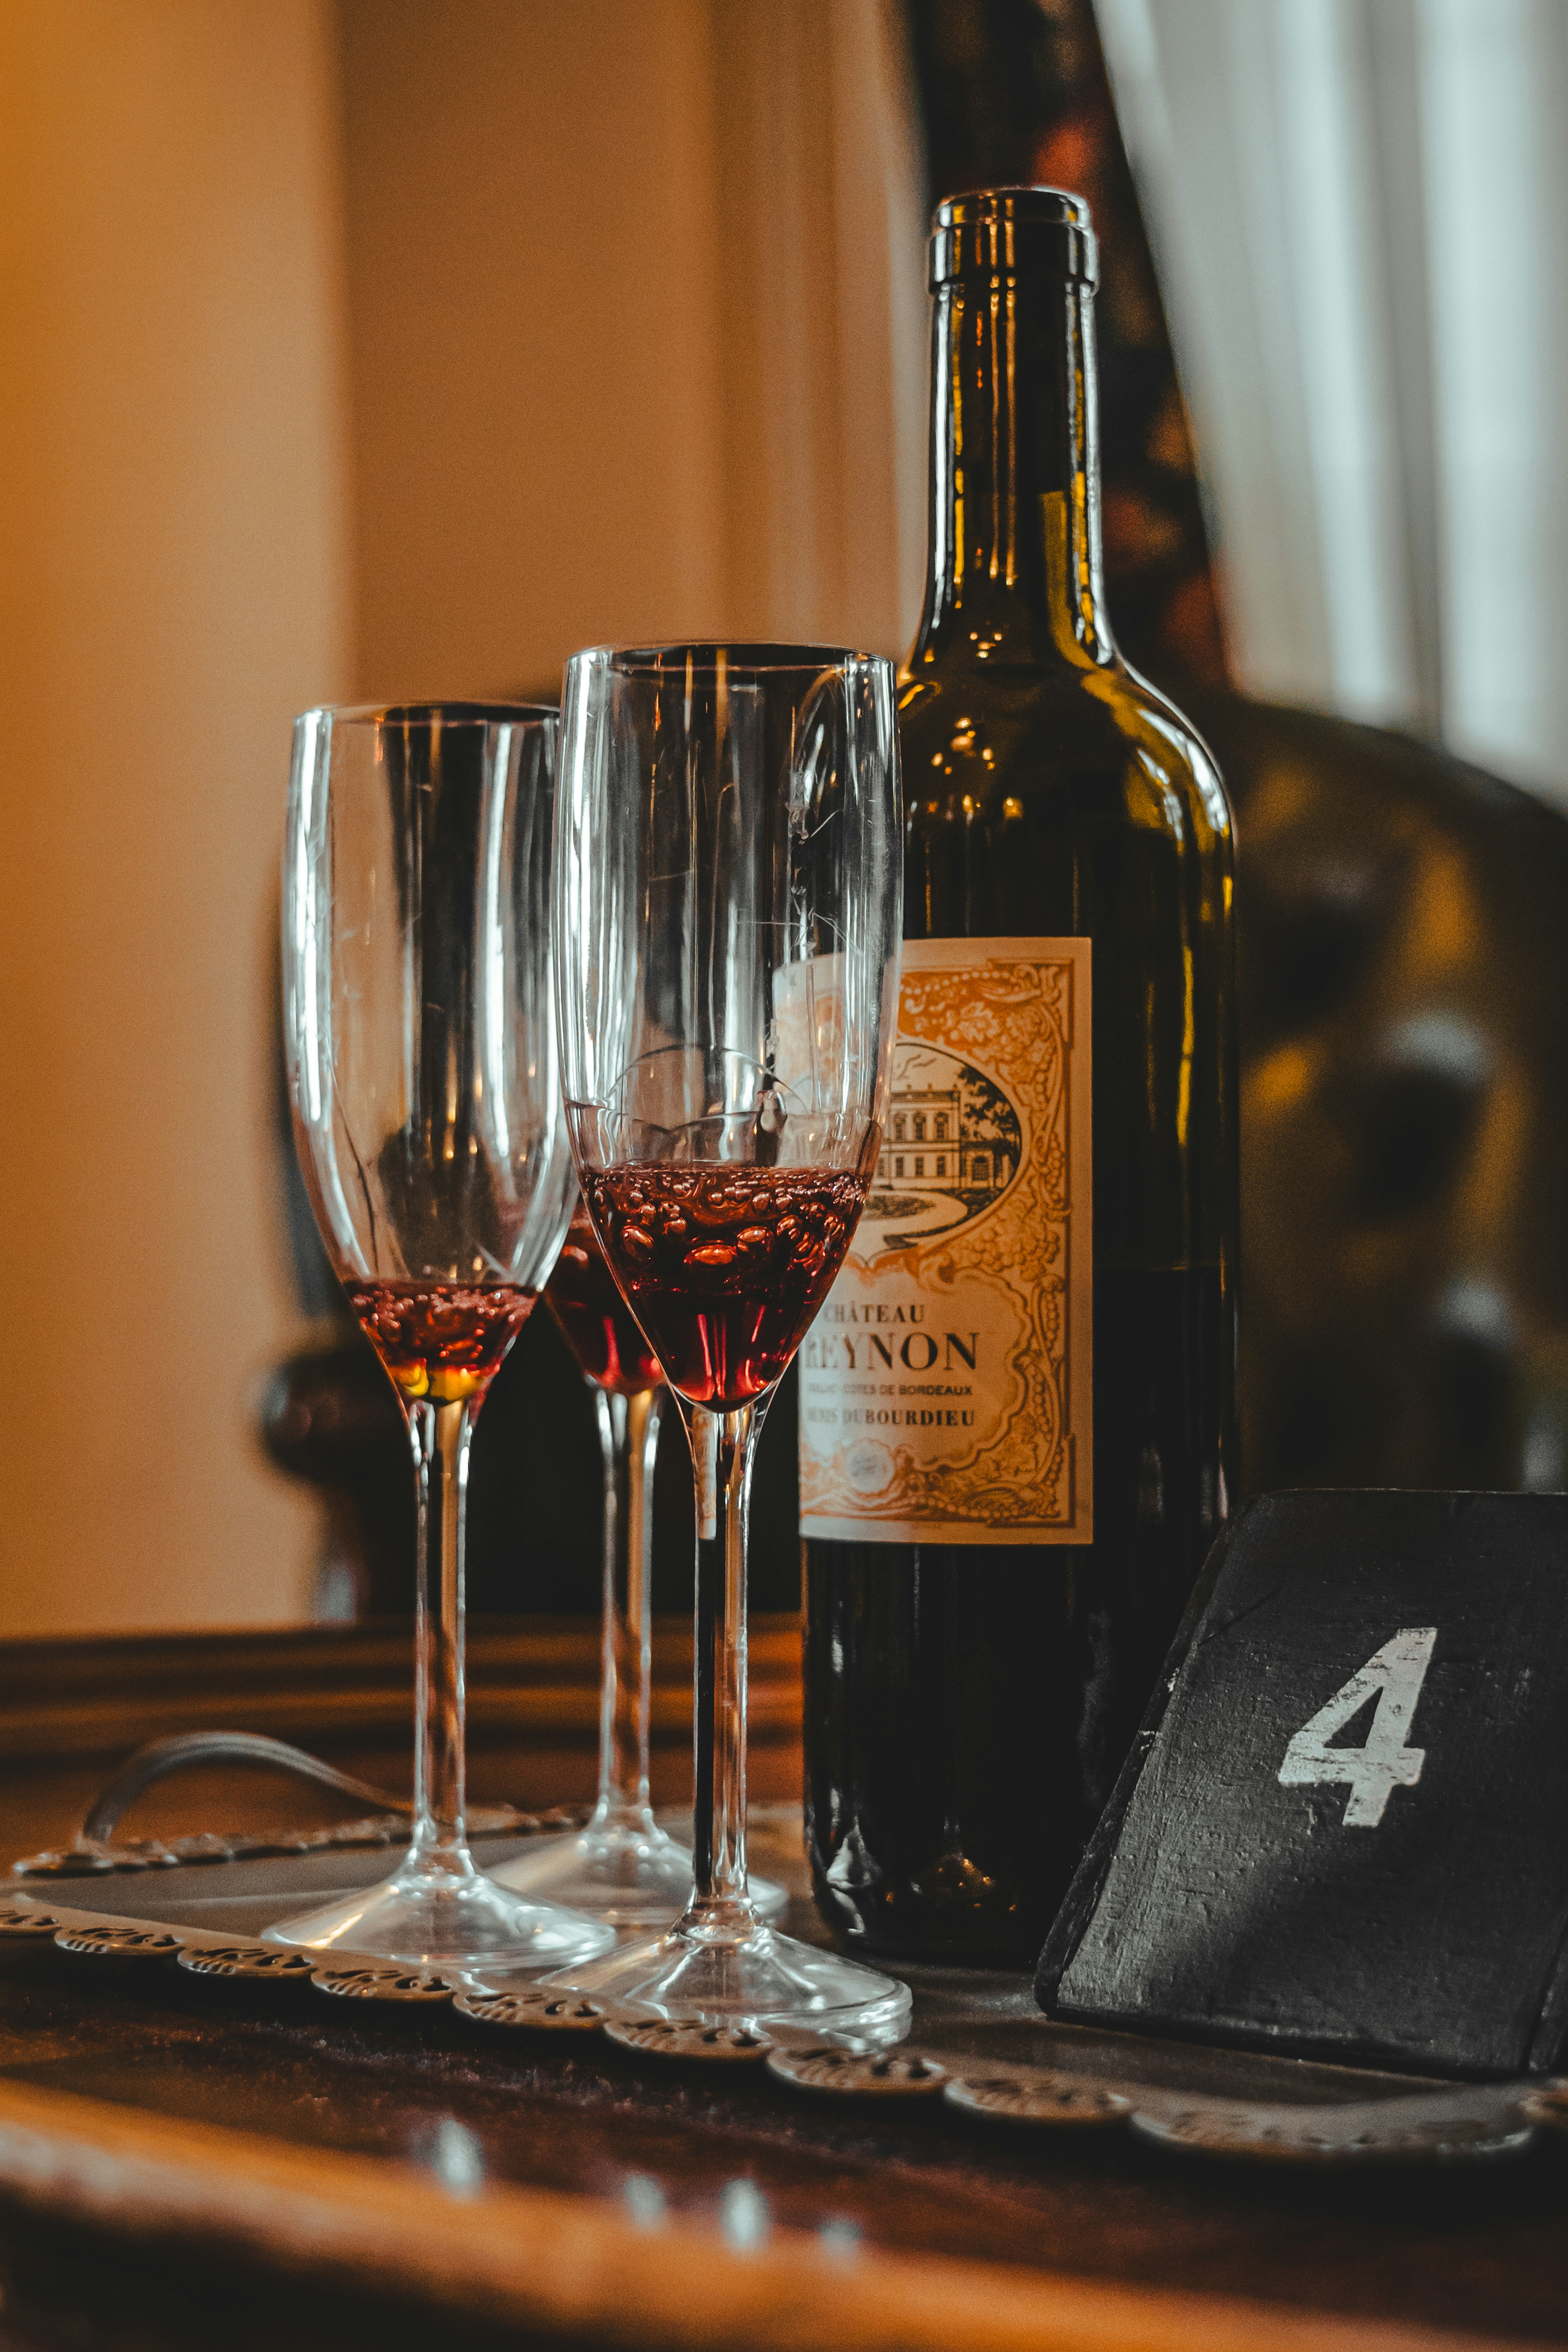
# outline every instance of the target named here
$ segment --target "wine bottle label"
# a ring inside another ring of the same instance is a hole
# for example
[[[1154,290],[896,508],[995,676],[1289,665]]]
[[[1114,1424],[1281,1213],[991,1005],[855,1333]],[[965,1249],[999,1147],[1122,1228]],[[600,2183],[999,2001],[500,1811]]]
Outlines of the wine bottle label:
[[[849,1257],[799,1352],[801,1521],[804,1535],[832,1539],[979,1545],[1083,1543],[1092,1540],[1090,942],[1076,939],[907,941],[886,1139]]]

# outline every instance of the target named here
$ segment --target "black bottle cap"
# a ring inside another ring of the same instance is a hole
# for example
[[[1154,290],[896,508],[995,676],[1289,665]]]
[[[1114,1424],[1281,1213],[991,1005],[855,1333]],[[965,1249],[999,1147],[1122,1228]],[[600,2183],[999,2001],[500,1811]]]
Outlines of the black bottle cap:
[[[1037,273],[1079,280],[1092,287],[1098,278],[1098,250],[1088,202],[1076,194],[1048,187],[1023,186],[977,190],[945,198],[935,209],[930,249],[930,285],[932,292],[959,278],[1009,276]]]

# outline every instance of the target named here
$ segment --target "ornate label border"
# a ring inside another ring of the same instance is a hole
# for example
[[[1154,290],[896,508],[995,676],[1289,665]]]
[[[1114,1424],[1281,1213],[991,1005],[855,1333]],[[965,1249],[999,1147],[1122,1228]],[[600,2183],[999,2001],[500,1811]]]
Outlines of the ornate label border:
[[[1085,1543],[1092,1540],[1091,953],[1087,939],[910,941],[904,949],[900,1037],[963,1059],[995,1079],[1019,1116],[1023,1146],[1018,1171],[995,1202],[945,1235],[868,1262],[853,1251],[816,1328],[819,1336],[833,1309],[911,1291],[937,1307],[961,1294],[990,1304],[1002,1361],[989,1365],[985,1399],[973,1440],[934,1460],[912,1444],[891,1444],[892,1476],[872,1495],[850,1476],[855,1437],[828,1438],[806,1418],[813,1390],[826,1395],[825,1375],[813,1370],[810,1341],[802,1352],[801,1511],[803,1534],[842,1540],[960,1542],[965,1544]]]

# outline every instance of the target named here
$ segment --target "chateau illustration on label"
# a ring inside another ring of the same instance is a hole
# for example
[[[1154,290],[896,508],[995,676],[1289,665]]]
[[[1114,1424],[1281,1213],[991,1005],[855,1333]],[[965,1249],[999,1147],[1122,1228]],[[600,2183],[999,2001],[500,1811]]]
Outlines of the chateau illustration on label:
[[[1024,1152],[1018,1116],[1004,1092],[984,1073],[947,1053],[916,1040],[900,1038],[894,1054],[888,1141],[879,1159],[876,1192],[868,1198],[867,1213],[880,1229],[880,1248],[901,1247],[915,1239],[950,1232],[992,1203],[1016,1174]]]
[[[851,1255],[800,1351],[802,1532],[832,1539],[1013,1544],[1092,1540],[1089,945],[1086,940],[908,942],[886,1135]]]

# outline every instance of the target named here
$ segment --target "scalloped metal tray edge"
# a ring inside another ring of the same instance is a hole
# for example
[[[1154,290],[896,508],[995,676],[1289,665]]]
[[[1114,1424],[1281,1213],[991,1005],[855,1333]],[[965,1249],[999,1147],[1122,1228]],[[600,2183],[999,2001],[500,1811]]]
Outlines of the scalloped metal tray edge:
[[[918,2053],[943,2068],[961,2095],[946,2103],[954,2130],[988,2129],[1016,2145],[1029,2129],[1052,2137],[1078,2103],[1052,2098],[1052,2085],[1109,2093],[1107,2122],[1172,2155],[1315,2166],[1480,2161],[1523,2154],[1542,2129],[1568,2125],[1568,2089],[1546,2078],[1479,2084],[1403,2077],[1213,2046],[1100,2032],[1045,2019],[1035,2007],[1027,1977],[909,1969],[916,2011],[905,2054]],[[194,1987],[234,1977],[356,1994],[346,2013],[383,2000],[445,2005],[465,1986],[349,1953],[335,1954],[329,1969],[283,1965],[274,1947],[264,1968],[246,1964],[265,1918],[242,1926],[168,1916],[214,1908],[282,1908],[321,1886],[321,1865],[380,1872],[384,1843],[368,1822],[307,1838],[180,1840],[188,1852],[162,1848],[152,1866],[132,1861],[138,1907],[62,1903],[16,1875],[0,1904],[0,1942],[49,1940],[106,1962],[184,1963]],[[763,1866],[793,1881],[790,1931],[826,1940],[806,1894],[798,1851],[790,1852],[787,1819],[756,1842],[772,1846]],[[1037,2096],[1000,2103],[991,2115],[962,2095],[963,2085],[1010,2077]],[[231,1874],[274,1875],[286,1862],[291,1884],[245,1894]],[[801,2097],[821,2099],[821,2091],[797,2091],[776,2070],[730,2070]],[[73,1882],[101,1895],[131,1886],[117,1869]],[[531,1822],[526,1832],[482,1842],[509,1849],[539,1834]],[[874,2096],[874,2085],[849,2083],[850,2096]],[[221,1844],[241,1849],[233,1861],[214,1851]],[[212,1955],[211,1969],[191,1966],[197,1955]],[[475,2038],[499,2029],[475,2020]],[[74,1883],[54,1874],[50,1889]]]

